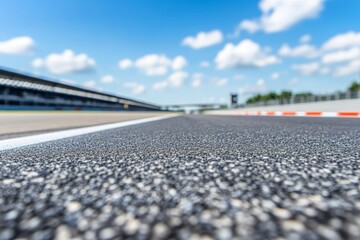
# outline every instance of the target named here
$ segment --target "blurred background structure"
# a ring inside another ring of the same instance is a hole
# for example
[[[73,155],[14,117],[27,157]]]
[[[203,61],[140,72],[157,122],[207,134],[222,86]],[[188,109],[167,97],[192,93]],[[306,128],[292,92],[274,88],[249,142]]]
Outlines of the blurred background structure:
[[[264,94],[256,94],[251,97],[247,99],[245,103],[237,105],[237,107],[245,108],[252,107],[270,106],[283,105],[305,103],[321,102],[328,101],[347,100],[356,99],[360,99],[360,86],[359,82],[355,81],[345,90],[327,94],[315,94],[311,92],[305,92],[293,93],[292,91],[288,91],[284,90],[279,93],[275,92],[271,92]]]
[[[157,111],[161,110],[160,106],[155,105],[122,97],[104,93],[63,83],[53,81],[39,77],[8,70],[0,69],[0,109],[5,110],[99,110],[122,111]]]

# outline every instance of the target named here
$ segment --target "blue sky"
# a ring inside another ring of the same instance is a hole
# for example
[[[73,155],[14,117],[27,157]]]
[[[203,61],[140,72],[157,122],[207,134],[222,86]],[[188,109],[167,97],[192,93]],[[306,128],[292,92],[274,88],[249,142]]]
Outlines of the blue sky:
[[[47,76],[74,84],[160,104],[228,102],[230,92],[239,92],[241,102],[254,93],[283,90],[308,91],[323,93],[344,89],[359,76],[360,62],[360,1],[356,0],[201,0],[195,1],[132,0],[112,1],[78,0],[46,1],[13,0],[1,2],[0,29],[0,65],[28,72]]]

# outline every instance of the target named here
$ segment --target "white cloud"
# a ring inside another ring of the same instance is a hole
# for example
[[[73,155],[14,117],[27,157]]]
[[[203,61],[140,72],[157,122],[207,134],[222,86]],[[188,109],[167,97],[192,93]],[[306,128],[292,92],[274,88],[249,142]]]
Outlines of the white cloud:
[[[279,60],[276,56],[267,54],[258,44],[248,39],[242,41],[237,45],[230,43],[226,44],[226,45],[217,55],[215,60],[218,69],[236,68],[245,67],[264,67],[268,65],[274,64],[279,62]]]
[[[179,87],[183,84],[184,80],[188,77],[188,73],[182,71],[178,71],[173,73],[169,76],[167,81],[168,81],[169,86],[174,87],[174,88]]]
[[[275,80],[279,78],[280,76],[281,75],[277,72],[275,72],[271,74],[271,79]]]
[[[203,77],[203,74],[199,73],[196,73],[192,75],[192,82],[191,84],[193,88],[199,88],[201,85]]]
[[[164,75],[167,73],[168,69],[172,64],[172,61],[164,55],[151,54],[140,58],[136,60],[135,65],[135,66],[149,76]]]
[[[297,57],[314,58],[319,56],[319,52],[316,47],[311,45],[305,44],[303,44],[293,48],[290,47],[286,44],[285,44],[278,50],[279,55],[289,57]]]
[[[128,88],[132,90],[132,94],[135,95],[139,95],[145,92],[145,86],[142,84],[141,84],[134,82],[126,82],[128,83],[124,83],[124,87],[127,88]]]
[[[177,56],[173,59],[168,58],[166,55],[149,54],[137,59],[134,63],[132,60],[128,59],[121,60],[119,63],[119,67],[122,69],[127,69],[133,67],[137,68],[142,72],[149,76],[161,76],[166,74],[171,69],[176,71],[180,70],[185,67],[187,63],[186,59],[182,56]]]
[[[90,80],[85,82],[84,81],[83,86],[90,88],[92,88],[96,86],[96,82],[92,80]]]
[[[178,71],[173,73],[166,79],[166,80],[154,83],[152,87],[155,90],[162,90],[168,87],[176,88],[182,86],[183,82],[188,78],[188,72]]]
[[[345,50],[341,50],[325,54],[321,59],[322,63],[327,64],[337,63],[339,62],[348,61],[353,59],[360,58],[360,47],[355,47]]]
[[[35,46],[35,44],[34,40],[30,37],[26,36],[21,36],[4,41],[0,42],[0,53],[4,54],[15,55],[27,55],[32,54]]]
[[[120,63],[118,64],[120,69],[127,69],[133,67],[133,62],[129,59],[124,59],[118,62]]]
[[[34,59],[32,63],[32,66],[35,68],[42,68],[44,64],[42,59],[38,58],[36,59]]]
[[[223,38],[221,31],[217,30],[212,30],[214,31],[206,32],[200,32],[195,36],[189,36],[184,39],[183,38],[182,44],[186,46],[188,46],[194,49],[199,49],[211,46],[219,43],[222,42]]]
[[[298,71],[303,75],[310,75],[318,73],[320,70],[320,64],[317,62],[310,62],[312,63],[300,64],[296,64],[292,66],[293,69]]]
[[[320,74],[325,75],[329,73],[330,71],[330,69],[326,67],[320,66],[322,65],[318,62],[311,62],[309,63],[292,65],[292,69],[299,71],[302,75],[315,75]]]
[[[302,43],[307,43],[311,41],[311,35],[307,34],[306,34],[302,36],[299,41]]]
[[[50,54],[45,59],[38,58],[34,60],[32,64],[34,68],[44,68],[53,73],[58,74],[62,74],[79,72],[83,72],[90,71],[94,69],[96,65],[95,61],[86,54],[83,53],[76,56],[72,50],[65,50],[64,52],[59,54],[55,53]]]
[[[344,34],[339,34],[331,38],[322,45],[322,49],[327,50],[331,50],[344,48],[356,46],[360,47],[360,32],[356,32],[350,31],[352,32],[342,33]]]
[[[261,29],[267,33],[271,33],[283,31],[306,19],[314,18],[319,15],[323,7],[325,0],[260,0],[259,7],[262,13],[261,18],[254,20],[245,20],[241,22],[239,26],[240,30],[245,30],[249,32],[255,32]]]
[[[176,57],[175,57],[172,63],[172,69],[176,71],[180,70],[186,66],[187,64],[187,63],[186,59],[182,56],[178,56]]]
[[[224,78],[217,80],[216,83],[217,86],[223,86],[227,84],[228,80],[227,78]]]
[[[207,61],[202,61],[201,63],[200,61],[200,66],[204,68],[206,68],[210,66],[210,63]]]
[[[152,86],[154,90],[161,90],[165,89],[168,85],[168,82],[166,81],[161,81],[156,83]]]
[[[237,31],[240,32],[241,30],[245,30],[250,33],[254,33],[260,30],[261,28],[261,27],[260,23],[256,20],[245,20],[240,23],[239,28]]]
[[[339,62],[351,60],[357,58],[360,54],[359,45],[360,47],[360,33],[348,32],[349,33],[339,34],[334,36],[324,43],[321,47],[317,48],[316,46],[305,43],[311,39],[311,35],[305,35],[299,40],[303,43],[299,45],[292,48],[285,44],[284,43],[278,52],[279,55],[289,57],[293,57],[316,58],[321,57],[321,62],[325,64],[337,63]]]
[[[114,81],[114,77],[111,75],[105,75],[99,80],[103,83],[112,83]]]
[[[360,68],[360,59],[356,59],[349,62],[345,65],[341,66],[337,68],[336,67],[335,73],[334,71],[335,76],[344,76],[349,75],[354,73],[358,73]]]

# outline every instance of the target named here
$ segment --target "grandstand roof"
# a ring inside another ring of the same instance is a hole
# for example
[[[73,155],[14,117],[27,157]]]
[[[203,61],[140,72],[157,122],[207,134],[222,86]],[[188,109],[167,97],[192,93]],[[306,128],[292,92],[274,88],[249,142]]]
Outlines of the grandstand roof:
[[[125,103],[131,105],[135,105],[149,108],[160,109],[160,106],[155,105],[136,100],[131,99],[116,95],[102,92],[73,85],[64,83],[54,80],[48,78],[43,76],[33,74],[25,73],[2,67],[0,67],[0,84],[9,85],[14,85],[20,87],[24,87],[38,89],[38,90],[54,92],[91,98],[114,102]]]

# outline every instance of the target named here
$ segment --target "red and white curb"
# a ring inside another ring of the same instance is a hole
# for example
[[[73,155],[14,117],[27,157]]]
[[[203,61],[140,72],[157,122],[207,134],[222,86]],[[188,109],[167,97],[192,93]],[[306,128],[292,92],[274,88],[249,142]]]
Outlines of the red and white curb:
[[[310,111],[304,112],[298,111],[300,112],[290,111],[218,111],[216,112],[209,112],[209,114],[214,115],[227,115],[248,116],[277,116],[298,117],[343,117],[356,118],[360,118],[360,112],[352,112],[348,111],[340,112],[330,112]]]

